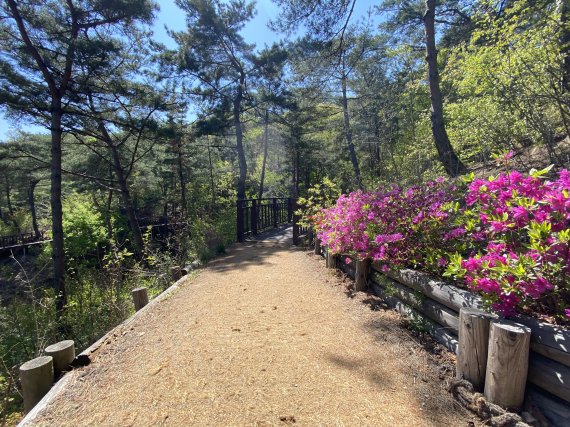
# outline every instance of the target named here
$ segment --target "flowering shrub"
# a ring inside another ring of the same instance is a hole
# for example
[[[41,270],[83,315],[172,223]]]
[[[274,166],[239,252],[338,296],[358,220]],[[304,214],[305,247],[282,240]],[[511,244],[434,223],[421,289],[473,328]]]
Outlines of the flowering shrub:
[[[447,262],[445,255],[451,248],[455,248],[458,244],[457,240],[466,233],[463,229],[453,226],[450,216],[458,207],[457,199],[459,192],[457,186],[450,184],[442,179],[406,189],[397,188],[369,193],[359,191],[339,197],[336,205],[324,211],[324,215],[318,226],[318,237],[335,253],[345,253],[354,255],[360,259],[369,258],[382,263],[384,268],[409,266],[416,268],[422,268],[428,271],[441,273]]]
[[[490,307],[507,317],[518,312],[538,313],[554,317],[567,323],[570,316],[569,244],[570,238],[570,173],[563,169],[555,182],[545,179],[549,169],[524,175],[514,170],[486,180],[470,178],[468,187],[441,179],[408,189],[395,188],[367,193],[359,191],[340,197],[335,205],[322,211],[317,222],[318,238],[335,253],[350,254],[360,259],[369,258],[380,262],[384,269],[404,267],[411,267],[464,280],[467,287],[480,293]]]
[[[468,287],[481,292],[485,301],[498,311],[507,316],[519,311],[536,311],[568,316],[569,286],[569,243],[570,231],[568,227],[570,216],[570,174],[565,170],[561,171],[556,181],[549,181],[543,178],[548,170],[532,171],[528,176],[514,171],[486,180],[476,179],[469,186],[465,199],[467,205],[463,210],[467,236],[473,241],[484,242],[484,249],[466,257],[454,254],[446,275],[464,278]]]

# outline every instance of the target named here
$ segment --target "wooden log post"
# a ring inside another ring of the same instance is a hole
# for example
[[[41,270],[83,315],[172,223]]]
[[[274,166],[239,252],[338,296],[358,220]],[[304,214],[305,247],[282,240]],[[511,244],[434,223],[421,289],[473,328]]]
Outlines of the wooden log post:
[[[54,377],[57,378],[63,372],[68,370],[71,364],[75,358],[75,348],[73,340],[65,340],[49,346],[45,348],[45,352],[47,356],[51,356],[53,359],[53,363]]]
[[[355,291],[364,291],[368,289],[368,280],[371,261],[369,258],[364,260],[356,260],[355,283]]]
[[[172,280],[175,281],[179,280],[182,276],[182,270],[180,266],[173,266],[171,267],[170,268],[170,275]]]
[[[332,269],[336,268],[336,264],[337,259],[336,255],[334,255],[327,247],[326,256],[326,268]]]
[[[27,362],[20,366],[20,379],[24,404],[24,411],[27,413],[48,393],[52,386],[54,377],[53,360],[52,356],[42,356]]]
[[[484,394],[489,401],[505,408],[517,411],[523,404],[528,371],[529,353],[531,330],[525,326],[508,320],[495,320],[490,322],[490,334]]]
[[[314,254],[317,255],[321,255],[322,253],[321,240],[317,237],[315,235],[314,244]]]
[[[458,332],[458,346],[456,375],[458,379],[464,379],[472,383],[474,387],[477,391],[482,391],[484,388],[487,363],[490,322],[494,316],[477,309],[464,307],[460,309]]]
[[[148,304],[148,297],[147,288],[143,287],[141,287],[132,290],[132,295],[134,306],[136,311],[138,311]]]

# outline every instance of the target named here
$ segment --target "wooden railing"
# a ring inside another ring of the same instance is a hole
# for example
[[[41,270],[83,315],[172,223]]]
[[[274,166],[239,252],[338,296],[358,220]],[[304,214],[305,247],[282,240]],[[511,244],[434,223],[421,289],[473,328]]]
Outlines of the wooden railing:
[[[43,230],[37,236],[34,232],[0,237],[0,249],[16,247],[27,245],[34,243],[43,241],[48,240],[45,236]]]
[[[236,205],[237,211],[237,238],[238,242],[243,242],[247,236],[254,236],[262,232],[272,228],[276,228],[282,225],[292,222],[296,199],[288,198],[265,198],[263,199],[248,199],[238,200]]]

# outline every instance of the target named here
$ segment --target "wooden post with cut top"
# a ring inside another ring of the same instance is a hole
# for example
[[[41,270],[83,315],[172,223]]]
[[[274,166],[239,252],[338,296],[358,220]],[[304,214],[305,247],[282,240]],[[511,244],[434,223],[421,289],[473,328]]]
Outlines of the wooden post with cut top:
[[[477,391],[482,391],[484,387],[486,371],[488,350],[490,322],[495,316],[474,308],[463,307],[460,309],[459,322],[459,328],[456,375],[458,379],[464,379],[472,383],[474,387]]]
[[[20,379],[24,404],[24,410],[27,414],[50,390],[54,379],[53,360],[52,356],[42,356],[31,360],[20,366]]]
[[[495,320],[490,322],[490,334],[484,394],[488,400],[504,408],[518,411],[522,406],[524,399],[528,370],[529,353],[531,330],[525,326],[508,320]]]
[[[134,306],[136,311],[138,311],[148,304],[148,297],[147,288],[143,287],[141,287],[132,290],[132,295]]]

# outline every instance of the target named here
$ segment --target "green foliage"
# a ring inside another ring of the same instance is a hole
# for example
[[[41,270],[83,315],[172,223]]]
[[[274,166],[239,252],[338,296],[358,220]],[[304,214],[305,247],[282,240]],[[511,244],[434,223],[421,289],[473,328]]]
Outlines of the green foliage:
[[[92,198],[88,195],[83,195],[75,193],[65,198],[63,205],[63,222],[65,241],[65,249],[67,256],[80,258],[97,250],[99,246],[105,243],[106,239],[106,231],[102,216],[99,212],[93,209],[93,205]]]
[[[509,148],[530,141],[542,142],[551,150],[553,142],[552,135],[562,130],[569,111],[559,85],[562,77],[560,63],[559,26],[551,24],[558,21],[557,12],[553,1],[539,11],[534,1],[521,0],[513,3],[499,16],[488,12],[495,2],[483,1],[484,8],[472,18],[478,24],[469,42],[452,50],[442,79],[455,89],[457,98],[447,106],[450,134],[468,156],[475,157],[480,154],[488,155],[497,148]]]
[[[305,227],[316,228],[322,209],[327,208],[333,205],[341,194],[340,190],[336,184],[329,179],[325,177],[321,182],[308,189],[306,197],[302,197],[297,200],[299,208],[295,213],[300,216],[299,224]]]

